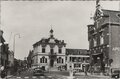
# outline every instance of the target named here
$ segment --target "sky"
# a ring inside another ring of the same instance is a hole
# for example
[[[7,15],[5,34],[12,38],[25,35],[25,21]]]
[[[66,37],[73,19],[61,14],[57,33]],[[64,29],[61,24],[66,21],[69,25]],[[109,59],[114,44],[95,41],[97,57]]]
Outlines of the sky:
[[[66,48],[85,49],[89,49],[87,25],[88,25],[94,22],[89,18],[92,17],[93,17],[95,10],[95,1],[2,1],[1,4],[1,28],[4,32],[3,38],[4,37],[6,41],[9,45],[10,50],[13,50],[13,46],[14,36],[16,34],[20,34],[20,39],[19,36],[15,36],[15,58],[20,59],[24,59],[24,57],[28,56],[29,50],[31,50],[33,49],[32,45],[44,37],[47,38],[49,37],[49,32],[51,28],[51,25],[54,32],[54,37],[60,40],[64,40],[66,44],[67,42]],[[117,1],[101,1],[101,7],[104,9],[115,10],[119,10],[119,2]]]

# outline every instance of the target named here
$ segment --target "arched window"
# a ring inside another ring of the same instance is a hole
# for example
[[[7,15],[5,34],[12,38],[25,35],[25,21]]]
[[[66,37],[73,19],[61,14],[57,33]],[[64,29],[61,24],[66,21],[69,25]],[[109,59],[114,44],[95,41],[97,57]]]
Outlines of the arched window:
[[[63,63],[64,62],[62,58],[60,56],[57,60],[57,63]]]
[[[45,58],[44,55],[41,59],[40,57],[40,63],[47,63],[47,58]]]

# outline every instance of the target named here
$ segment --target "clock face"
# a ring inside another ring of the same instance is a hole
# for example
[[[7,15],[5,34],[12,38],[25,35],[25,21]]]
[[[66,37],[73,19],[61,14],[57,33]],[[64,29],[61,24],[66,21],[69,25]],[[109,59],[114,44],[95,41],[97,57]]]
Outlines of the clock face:
[[[54,44],[50,44],[50,48],[54,48],[55,45]]]

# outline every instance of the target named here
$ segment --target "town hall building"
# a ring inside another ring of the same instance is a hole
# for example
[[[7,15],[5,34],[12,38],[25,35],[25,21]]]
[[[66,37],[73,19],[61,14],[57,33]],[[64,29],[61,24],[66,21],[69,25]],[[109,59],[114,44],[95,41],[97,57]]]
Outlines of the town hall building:
[[[41,67],[45,69],[46,70],[50,69],[48,68],[56,67],[56,68],[60,66],[62,66],[66,64],[65,61],[66,44],[64,41],[65,40],[59,40],[54,37],[53,32],[54,32],[51,28],[50,32],[50,36],[47,38],[43,38],[39,41],[34,44],[33,45],[33,51],[32,62],[32,66],[35,67]]]

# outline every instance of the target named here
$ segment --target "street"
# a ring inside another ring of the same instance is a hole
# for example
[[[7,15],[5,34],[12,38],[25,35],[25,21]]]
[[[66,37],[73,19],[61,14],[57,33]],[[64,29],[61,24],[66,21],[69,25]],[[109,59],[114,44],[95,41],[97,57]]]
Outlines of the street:
[[[89,75],[87,76],[83,75],[73,76],[73,78],[68,75],[70,74],[66,71],[54,71],[46,72],[44,76],[33,76],[32,70],[25,70],[27,71],[22,71],[20,75],[10,76],[7,77],[7,79],[112,79],[106,76],[97,76]]]

